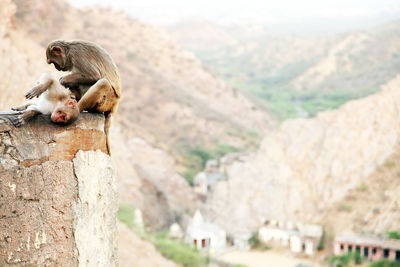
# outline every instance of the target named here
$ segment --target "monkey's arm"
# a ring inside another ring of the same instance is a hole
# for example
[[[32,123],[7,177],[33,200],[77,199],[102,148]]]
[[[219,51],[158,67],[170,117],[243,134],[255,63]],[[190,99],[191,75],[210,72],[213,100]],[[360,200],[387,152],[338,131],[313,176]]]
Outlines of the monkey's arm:
[[[68,87],[72,85],[92,85],[96,83],[100,78],[101,77],[91,77],[84,75],[80,73],[71,73],[71,74],[64,76],[60,78],[60,82],[63,86]]]
[[[54,80],[43,76],[43,80],[41,77],[41,80],[39,84],[35,86],[27,92],[25,96],[27,99],[31,99],[40,95],[49,88],[52,84]]]
[[[24,124],[34,116],[41,113],[37,110],[27,110],[23,111],[0,111],[0,117],[3,116],[9,118],[9,120],[13,123],[15,127],[19,127],[23,125]]]

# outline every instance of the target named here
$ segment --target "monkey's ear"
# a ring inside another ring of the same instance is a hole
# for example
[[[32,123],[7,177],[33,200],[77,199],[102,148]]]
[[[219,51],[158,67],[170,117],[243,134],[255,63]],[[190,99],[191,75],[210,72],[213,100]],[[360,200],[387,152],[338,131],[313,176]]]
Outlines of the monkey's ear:
[[[59,55],[61,55],[62,51],[62,48],[58,46],[55,46],[51,48],[51,50],[54,54]]]

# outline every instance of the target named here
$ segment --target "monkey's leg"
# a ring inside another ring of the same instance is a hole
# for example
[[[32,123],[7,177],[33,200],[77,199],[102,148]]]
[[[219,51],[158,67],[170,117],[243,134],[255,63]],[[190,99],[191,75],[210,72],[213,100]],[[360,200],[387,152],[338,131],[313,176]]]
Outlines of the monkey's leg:
[[[14,111],[23,111],[27,109],[32,103],[31,104],[31,100],[29,101],[28,101],[22,105],[16,107],[10,108]]]
[[[114,90],[110,84],[107,79],[101,79],[88,89],[88,90],[82,97],[78,103],[78,107],[80,111],[87,110],[95,109],[100,112],[104,112],[105,118],[104,130],[106,137],[106,141],[107,151],[110,156],[111,154],[109,139],[109,130],[111,123],[111,116],[115,108],[117,101],[116,95]]]
[[[26,110],[20,115],[10,117],[10,121],[14,124],[15,127],[19,127],[26,123],[28,121],[34,116],[38,114],[40,114],[40,112],[36,110]]]
[[[109,104],[116,102],[114,98],[115,94],[114,90],[108,80],[103,78],[99,80],[92,86],[88,90],[81,98],[78,103],[79,111],[81,112],[84,110],[91,110],[95,108],[97,111],[102,112],[110,111],[113,105]]]

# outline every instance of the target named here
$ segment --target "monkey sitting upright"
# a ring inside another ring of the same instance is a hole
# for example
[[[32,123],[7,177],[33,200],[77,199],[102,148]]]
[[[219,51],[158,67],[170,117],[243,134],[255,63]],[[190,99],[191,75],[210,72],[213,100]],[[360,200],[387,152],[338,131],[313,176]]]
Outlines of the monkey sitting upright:
[[[75,96],[66,88],[48,74],[43,74],[40,78],[39,83],[26,93],[25,97],[29,100],[22,105],[11,109],[14,111],[6,112],[1,112],[0,115],[11,115],[10,119],[13,124],[18,127],[24,124],[34,116],[40,114],[51,115],[51,121],[62,124],[69,124],[76,120],[80,114]]]
[[[104,131],[106,135],[106,141],[108,153],[110,155],[109,132],[111,115],[115,114],[121,95],[120,89],[121,87],[120,77],[118,69],[111,57],[103,48],[96,44],[91,42],[80,40],[69,41],[61,40],[50,42],[47,47],[46,54],[48,64],[54,64],[55,68],[60,71],[71,71],[71,73],[61,78],[60,83],[71,90],[78,101],[78,107],[80,112],[85,111],[104,112],[105,120]]]

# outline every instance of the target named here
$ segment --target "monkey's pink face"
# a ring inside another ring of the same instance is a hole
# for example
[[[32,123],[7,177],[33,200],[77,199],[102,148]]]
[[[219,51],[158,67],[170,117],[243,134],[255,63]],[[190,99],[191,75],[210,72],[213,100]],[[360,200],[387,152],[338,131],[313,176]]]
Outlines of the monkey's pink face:
[[[58,111],[54,111],[51,116],[51,120],[54,122],[59,123],[67,123],[69,121],[69,117],[68,114],[59,110]]]
[[[56,123],[67,124],[71,122],[71,118],[75,120],[77,118],[72,118],[71,115],[75,111],[79,113],[79,111],[77,111],[77,102],[76,100],[71,98],[67,100],[64,105],[55,109],[51,115],[51,120]]]

